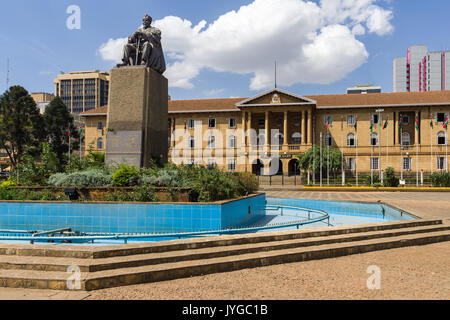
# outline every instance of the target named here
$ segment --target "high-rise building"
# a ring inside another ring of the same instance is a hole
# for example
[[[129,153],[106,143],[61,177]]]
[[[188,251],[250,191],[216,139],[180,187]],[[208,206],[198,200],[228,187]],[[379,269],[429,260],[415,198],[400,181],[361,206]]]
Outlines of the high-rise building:
[[[81,71],[79,72],[72,72],[65,74],[61,74],[54,80],[55,86],[55,95],[60,97],[69,109],[71,113],[77,114],[104,106],[108,105],[109,85],[110,77],[108,73],[96,71]]]
[[[450,51],[428,52],[427,46],[413,46],[408,49],[406,57],[398,58],[394,60],[393,67],[393,92],[412,92],[429,91],[450,90]]]

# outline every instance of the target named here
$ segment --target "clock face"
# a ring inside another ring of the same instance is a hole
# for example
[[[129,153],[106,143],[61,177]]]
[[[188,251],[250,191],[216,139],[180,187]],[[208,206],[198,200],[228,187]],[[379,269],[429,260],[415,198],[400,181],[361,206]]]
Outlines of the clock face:
[[[279,95],[275,93],[272,97],[272,99],[271,103],[274,104],[280,104],[281,102]]]

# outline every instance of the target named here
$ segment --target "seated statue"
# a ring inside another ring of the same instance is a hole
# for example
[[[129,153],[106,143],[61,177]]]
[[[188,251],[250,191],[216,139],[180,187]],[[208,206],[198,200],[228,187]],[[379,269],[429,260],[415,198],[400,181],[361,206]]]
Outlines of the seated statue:
[[[119,67],[134,65],[140,65],[148,67],[156,71],[161,74],[165,73],[166,67],[163,51],[161,44],[161,30],[151,26],[152,20],[151,16],[145,15],[143,19],[143,27],[139,28],[135,33],[128,38],[128,43],[124,46],[122,62],[116,66]]]

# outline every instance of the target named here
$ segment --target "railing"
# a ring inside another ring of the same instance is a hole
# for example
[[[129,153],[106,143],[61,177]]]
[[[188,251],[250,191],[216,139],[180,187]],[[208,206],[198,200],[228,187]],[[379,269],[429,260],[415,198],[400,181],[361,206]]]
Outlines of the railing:
[[[182,238],[203,237],[207,236],[246,233],[252,233],[264,230],[270,230],[296,226],[298,230],[300,226],[326,221],[327,225],[331,226],[330,221],[330,217],[328,213],[322,210],[288,206],[269,205],[263,210],[270,211],[281,211],[281,215],[286,216],[290,216],[301,219],[287,222],[261,225],[255,224],[245,227],[231,227],[227,229],[188,232],[168,233],[159,233],[125,234],[127,233],[115,234],[99,233],[95,234],[91,233],[84,233],[84,235],[62,236],[42,236],[44,234],[53,234],[56,230],[40,232],[41,236],[27,234],[21,235],[21,233],[27,231],[0,230],[0,233],[13,233],[13,236],[8,236],[0,235],[0,240],[15,241],[30,241],[31,244],[38,241],[43,242],[89,242],[93,243],[102,240],[122,240],[125,244],[130,240],[142,240],[162,238]],[[284,209],[293,209],[299,212],[303,212],[307,214],[307,218],[303,217],[298,214],[285,214]]]

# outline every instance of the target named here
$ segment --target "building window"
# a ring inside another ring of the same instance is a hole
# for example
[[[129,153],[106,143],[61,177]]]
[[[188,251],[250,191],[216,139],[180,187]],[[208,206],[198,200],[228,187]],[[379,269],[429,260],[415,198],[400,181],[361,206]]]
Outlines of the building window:
[[[440,170],[446,170],[447,166],[446,159],[445,157],[438,157],[437,160],[437,169]]]
[[[406,157],[404,158],[403,159],[403,170],[411,170],[411,166],[412,160],[410,157]]]
[[[379,159],[377,158],[371,158],[371,170],[379,170]]]
[[[446,145],[446,136],[445,132],[441,131],[442,132],[439,132],[437,136],[438,137],[438,141],[437,144],[440,145]]]
[[[347,161],[347,170],[356,170],[356,165],[355,158],[348,158]]]
[[[100,120],[97,124],[97,130],[103,130],[103,122],[101,121]]]
[[[355,137],[353,133],[351,133],[347,135],[347,146],[353,147],[354,145],[355,147]]]
[[[355,115],[347,115],[347,125],[353,126],[355,123]]]
[[[229,118],[229,128],[236,128],[236,119],[234,118]]]
[[[325,146],[330,147],[332,146],[332,138],[331,134],[327,133],[324,138],[324,142]]]
[[[259,118],[258,123],[259,128],[265,128],[265,119],[260,119]]]
[[[193,129],[195,125],[195,121],[193,119],[189,119],[188,122],[188,127],[189,129]]]
[[[372,114],[371,116],[371,120],[373,124],[379,124],[379,115],[377,114]]]
[[[236,137],[233,135],[232,134],[229,138],[229,148],[236,148]]]
[[[408,125],[409,123],[409,116],[407,115],[403,115],[401,116],[402,118],[402,124],[404,125]]]
[[[103,150],[103,138],[98,138],[97,143],[97,150]]]
[[[302,139],[301,133],[297,132],[295,132],[294,134],[293,132],[292,139],[292,144],[296,145],[300,145],[301,143],[301,137]]]
[[[228,170],[231,171],[235,171],[236,169],[236,160],[234,159],[230,159],[228,162]]]
[[[378,146],[379,141],[378,140],[378,134],[376,133],[372,133],[370,139],[371,146]]]
[[[447,117],[448,117],[448,114],[446,113],[437,113],[436,116],[436,121],[439,123],[443,123],[445,122]]]
[[[215,136],[212,136],[208,137],[208,148],[213,149],[215,148]]]
[[[196,148],[195,147],[195,140],[193,136],[190,136],[188,139],[188,145],[190,149]]]
[[[208,121],[208,128],[215,128],[216,126],[216,119],[211,119],[211,117]]]
[[[281,127],[283,124],[283,119],[282,117],[278,117],[276,120],[276,125],[277,127]]]
[[[324,118],[324,123],[325,127],[327,124],[327,122],[330,127],[332,124],[332,116],[330,115],[325,115]]]
[[[407,132],[403,133],[402,134],[402,146],[409,146],[410,144],[410,137],[409,133],[405,133]]]
[[[283,134],[279,133],[277,133],[276,135],[275,133],[275,138],[274,145],[278,145],[279,146],[284,144],[284,138]]]

